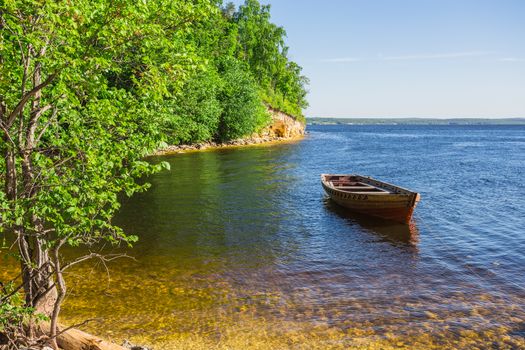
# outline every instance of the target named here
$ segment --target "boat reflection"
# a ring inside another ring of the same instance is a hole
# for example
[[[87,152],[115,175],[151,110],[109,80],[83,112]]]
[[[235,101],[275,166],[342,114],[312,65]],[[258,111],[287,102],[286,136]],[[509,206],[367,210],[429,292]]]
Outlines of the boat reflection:
[[[324,198],[324,202],[325,208],[329,211],[344,219],[351,225],[358,225],[370,232],[395,245],[403,245],[416,246],[419,241],[419,232],[414,218],[409,224],[402,224],[354,212],[352,212],[345,208],[338,205],[328,198]]]

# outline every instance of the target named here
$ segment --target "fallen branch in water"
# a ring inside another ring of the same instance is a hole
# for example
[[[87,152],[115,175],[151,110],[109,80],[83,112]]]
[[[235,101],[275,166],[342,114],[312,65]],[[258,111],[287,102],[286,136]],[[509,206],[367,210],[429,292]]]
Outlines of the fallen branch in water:
[[[129,350],[124,347],[110,342],[103,339],[82,331],[75,328],[77,325],[70,327],[66,327],[59,325],[56,337],[58,346],[63,350]],[[40,324],[40,330],[45,334],[49,334],[50,323]],[[85,321],[84,324],[90,321]]]

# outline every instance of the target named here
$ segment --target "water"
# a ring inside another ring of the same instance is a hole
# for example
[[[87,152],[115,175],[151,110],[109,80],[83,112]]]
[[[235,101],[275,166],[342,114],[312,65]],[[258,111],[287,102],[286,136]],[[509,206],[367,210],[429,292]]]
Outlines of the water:
[[[254,147],[175,155],[152,159],[170,161],[172,170],[150,177],[151,190],[124,201],[118,221],[128,232],[137,234],[141,240],[131,252],[137,261],[125,260],[110,264],[110,281],[101,267],[83,266],[71,277],[74,292],[66,304],[65,319],[71,322],[98,316],[103,320],[86,328],[113,339],[130,338],[163,348],[329,348],[368,347],[463,348],[482,347],[518,348],[525,345],[525,208],[525,126],[312,126],[306,139],[298,143],[266,147]],[[322,190],[319,175],[324,172],[365,174],[420,192],[422,197],[409,227],[346,213],[327,199]]]

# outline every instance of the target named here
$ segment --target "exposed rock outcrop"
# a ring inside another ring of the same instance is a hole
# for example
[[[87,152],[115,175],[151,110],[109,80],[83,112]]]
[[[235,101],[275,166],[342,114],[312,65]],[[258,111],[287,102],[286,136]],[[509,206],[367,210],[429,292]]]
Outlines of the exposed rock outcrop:
[[[272,118],[272,123],[267,127],[260,132],[261,136],[266,136],[284,138],[294,138],[299,137],[304,135],[305,131],[305,125],[293,117],[275,109],[269,108]]]

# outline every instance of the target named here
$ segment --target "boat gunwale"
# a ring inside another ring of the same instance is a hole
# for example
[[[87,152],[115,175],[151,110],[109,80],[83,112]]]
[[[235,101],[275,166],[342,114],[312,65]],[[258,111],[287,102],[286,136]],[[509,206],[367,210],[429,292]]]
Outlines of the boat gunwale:
[[[417,192],[415,192],[399,186],[367,176],[363,176],[358,174],[330,174],[326,173],[321,175],[321,179],[322,183],[328,187],[337,191],[342,192],[353,193],[348,191],[344,191],[332,185],[329,180],[326,179],[327,176],[356,177],[365,180],[369,180],[377,182],[377,183],[392,187],[406,193],[398,193],[387,191],[389,195],[401,195],[408,196],[415,195],[418,197],[421,195]],[[371,192],[370,195],[379,195],[384,196],[388,194],[380,193],[381,192],[375,193]]]
[[[370,177],[366,177],[356,174],[321,174],[321,184],[325,191],[333,201],[349,210],[384,219],[402,223],[407,225],[412,218],[413,211],[420,199],[420,194],[416,192]],[[390,192],[371,192],[364,194],[340,190],[330,181],[330,177],[347,177],[352,182],[362,182],[369,187],[384,186],[384,189]]]

